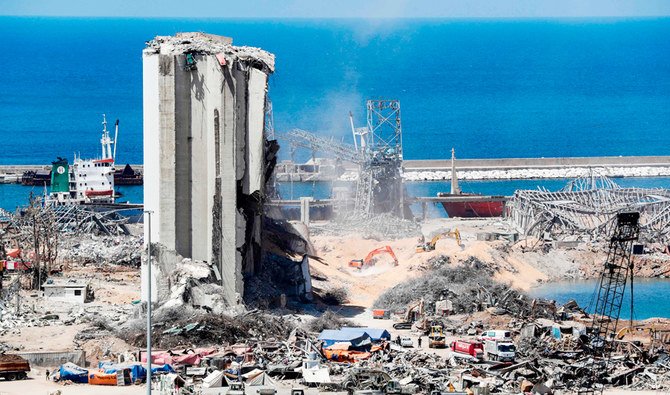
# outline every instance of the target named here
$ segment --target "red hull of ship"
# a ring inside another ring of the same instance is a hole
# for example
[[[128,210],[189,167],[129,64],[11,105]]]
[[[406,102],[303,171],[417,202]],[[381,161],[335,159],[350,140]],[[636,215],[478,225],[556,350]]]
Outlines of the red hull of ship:
[[[441,202],[449,217],[460,217],[464,218],[479,217],[498,217],[502,216],[505,202],[503,201],[484,201],[454,202]]]

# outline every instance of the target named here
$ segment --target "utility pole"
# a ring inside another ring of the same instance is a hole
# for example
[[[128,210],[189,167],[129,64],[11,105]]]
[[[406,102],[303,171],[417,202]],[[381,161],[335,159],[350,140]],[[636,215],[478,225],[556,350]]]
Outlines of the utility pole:
[[[147,346],[147,363],[146,367],[147,373],[146,379],[147,391],[147,395],[151,395],[151,367],[152,357],[151,348],[152,350],[151,339],[152,311],[151,266],[151,215],[154,211],[146,210],[144,212],[147,216],[147,272],[147,326],[146,330]]]

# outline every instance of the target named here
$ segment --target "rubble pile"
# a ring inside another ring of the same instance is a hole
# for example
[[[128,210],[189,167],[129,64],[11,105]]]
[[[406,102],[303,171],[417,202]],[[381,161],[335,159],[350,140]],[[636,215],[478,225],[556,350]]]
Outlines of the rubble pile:
[[[135,267],[139,267],[141,263],[142,246],[143,240],[141,236],[106,236],[86,235],[86,237],[71,235],[62,238],[60,244],[59,259],[65,262],[70,262],[85,265],[89,264],[100,265],[107,265],[114,264]]]
[[[364,238],[369,239],[382,240],[397,239],[411,237],[417,237],[421,235],[420,226],[417,222],[400,218],[391,214],[379,214],[367,218],[351,215],[344,217],[339,217],[335,220],[324,224],[313,224],[310,228],[310,232],[316,235],[347,236],[353,234],[359,234]]]
[[[315,256],[314,249],[309,240],[307,229],[297,224],[292,224],[287,221],[265,217],[263,232],[264,250],[260,264],[254,275],[245,277],[245,283],[244,302],[248,308],[257,308],[266,309],[279,307],[283,309],[285,302],[299,309],[299,304],[311,300],[307,283],[312,281],[309,277],[309,259],[320,260]]]
[[[156,348],[165,349],[185,346],[190,347],[203,347],[244,342],[265,341],[271,339],[286,340],[297,324],[289,316],[285,317],[268,314],[258,311],[251,311],[241,315],[209,314],[183,306],[162,309],[155,315],[152,336],[152,342]],[[142,319],[138,319],[119,329],[117,335],[130,344],[139,347],[146,346],[146,327]]]
[[[201,54],[222,54],[230,64],[234,60],[239,60],[251,63],[260,63],[263,69],[267,69],[270,73],[274,71],[274,55],[259,48],[247,46],[232,46],[232,39],[222,41],[221,37],[199,32],[185,32],[170,36],[157,36],[153,39],[147,42],[147,47],[144,51],[152,51],[156,53],[169,54],[182,54],[186,53]]]
[[[530,312],[532,301],[519,291],[506,284],[499,283],[492,278],[492,271],[483,263],[472,256],[460,265],[456,266],[446,266],[450,258],[443,256],[434,258],[429,262],[429,266],[434,268],[421,276],[403,282],[386,291],[375,301],[374,306],[378,308],[393,310],[399,310],[404,308],[417,300],[417,294],[421,297],[427,305],[434,305],[437,300],[449,299],[453,306],[453,313],[470,313],[484,310],[491,307],[495,307],[505,312],[520,316]]]
[[[342,327],[352,327],[356,326],[354,323],[342,317],[336,313],[330,310],[326,310],[323,314],[311,320],[307,324],[307,328],[312,332],[320,332],[326,329],[338,329]]]

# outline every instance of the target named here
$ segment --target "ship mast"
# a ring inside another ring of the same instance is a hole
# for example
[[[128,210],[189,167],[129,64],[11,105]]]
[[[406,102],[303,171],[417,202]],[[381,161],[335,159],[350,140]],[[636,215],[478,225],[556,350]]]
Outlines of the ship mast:
[[[452,154],[451,161],[451,194],[459,194],[462,192],[461,191],[458,184],[458,178],[456,173],[455,162],[455,152],[454,148],[452,148],[451,153]]]
[[[110,139],[108,129],[107,131],[107,126],[106,117],[103,113],[103,119],[102,123],[103,127],[101,142],[102,150],[102,159],[115,159],[112,153],[111,144],[115,142]],[[118,121],[117,123],[117,133],[118,131]]]

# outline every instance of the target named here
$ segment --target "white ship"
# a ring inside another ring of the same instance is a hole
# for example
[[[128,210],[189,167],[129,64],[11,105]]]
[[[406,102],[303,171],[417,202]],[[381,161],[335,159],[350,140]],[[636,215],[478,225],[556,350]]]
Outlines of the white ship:
[[[110,137],[105,116],[103,113],[103,127],[101,140],[102,156],[96,159],[83,159],[75,154],[73,165],[68,166],[67,160],[61,158],[52,164],[51,181],[51,191],[46,200],[48,204],[62,205],[79,204],[107,204],[114,203],[115,194],[114,185],[116,142],[118,135],[118,119],[115,124],[115,137],[113,141]]]

